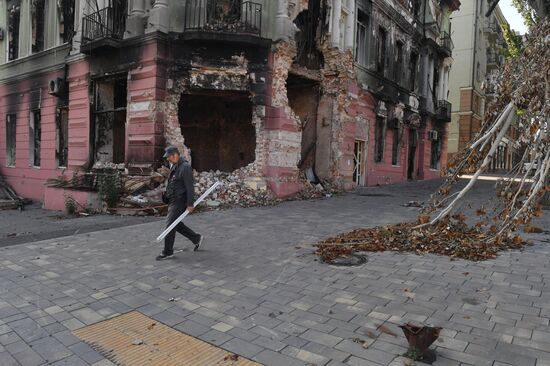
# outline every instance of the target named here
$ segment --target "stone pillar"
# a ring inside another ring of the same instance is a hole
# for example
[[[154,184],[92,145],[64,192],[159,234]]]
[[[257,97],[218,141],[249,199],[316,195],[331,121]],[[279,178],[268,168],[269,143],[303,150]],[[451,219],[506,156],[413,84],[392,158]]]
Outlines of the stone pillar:
[[[289,6],[288,0],[278,0],[278,3],[276,19],[276,34],[275,39],[276,41],[280,40],[287,41],[293,36],[292,31],[290,19],[288,15],[288,4]]]
[[[129,38],[140,35],[143,35],[145,30],[145,24],[144,19],[146,14],[145,9],[145,0],[132,0],[132,5],[130,15],[127,20],[125,38]]]
[[[147,30],[148,34],[150,32],[160,31],[168,34],[169,28],[169,15],[168,0],[155,0],[153,7],[150,12]]]
[[[345,45],[346,50],[349,49],[353,49],[354,45],[354,40],[355,18],[355,0],[349,0],[348,5],[350,6],[349,11],[350,12],[347,18],[346,26]]]
[[[332,14],[331,18],[332,42],[332,47],[339,47],[340,33],[340,22],[341,12],[342,0],[333,0]]]

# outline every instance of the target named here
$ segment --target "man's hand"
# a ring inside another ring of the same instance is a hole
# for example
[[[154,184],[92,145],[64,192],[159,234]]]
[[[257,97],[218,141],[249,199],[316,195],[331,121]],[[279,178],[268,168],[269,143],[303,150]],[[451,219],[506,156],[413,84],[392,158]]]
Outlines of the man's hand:
[[[193,206],[189,206],[188,208],[187,206],[187,209],[190,215],[192,212],[193,214],[194,208]]]

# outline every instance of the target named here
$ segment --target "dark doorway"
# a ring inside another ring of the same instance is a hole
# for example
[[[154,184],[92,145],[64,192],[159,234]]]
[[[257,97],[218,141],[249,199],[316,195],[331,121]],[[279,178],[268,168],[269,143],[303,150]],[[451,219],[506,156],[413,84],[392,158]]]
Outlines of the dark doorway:
[[[301,161],[299,163],[299,169],[315,168],[315,151],[317,139],[317,117],[319,101],[319,86],[318,82],[299,77],[291,74],[287,80],[287,94],[289,105],[295,114],[299,117],[301,125],[300,128],[302,132]]]
[[[409,132],[408,162],[407,171],[407,179],[412,180],[416,179],[416,155],[418,136],[418,131],[415,129],[410,129]]]
[[[96,81],[93,85],[94,90],[92,127],[93,139],[93,146],[94,162],[109,163],[113,163],[117,164],[125,162],[126,122],[127,90],[127,80],[125,76],[116,79],[100,80]]]
[[[252,122],[252,105],[248,93],[232,91],[234,92],[207,92],[203,94],[183,94],[179,106],[179,119],[186,146],[190,149],[193,168],[199,171],[219,170],[225,172],[230,172],[254,162],[255,158],[256,140],[255,128]]]

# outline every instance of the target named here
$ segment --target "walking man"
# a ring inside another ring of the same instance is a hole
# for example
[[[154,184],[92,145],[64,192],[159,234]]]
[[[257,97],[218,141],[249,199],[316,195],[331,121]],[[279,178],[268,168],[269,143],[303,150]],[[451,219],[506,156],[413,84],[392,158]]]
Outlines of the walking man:
[[[187,209],[191,214],[194,209],[193,205],[194,199],[194,181],[192,168],[188,161],[180,154],[176,146],[170,146],[165,149],[164,157],[170,164],[171,168],[166,191],[163,195],[163,201],[168,204],[167,227],[171,224]],[[203,242],[203,235],[196,233],[188,227],[181,221],[165,238],[165,243],[164,250],[157,256],[156,260],[163,260],[173,258],[173,250],[176,231],[183,235],[194,244],[194,251],[197,251]]]

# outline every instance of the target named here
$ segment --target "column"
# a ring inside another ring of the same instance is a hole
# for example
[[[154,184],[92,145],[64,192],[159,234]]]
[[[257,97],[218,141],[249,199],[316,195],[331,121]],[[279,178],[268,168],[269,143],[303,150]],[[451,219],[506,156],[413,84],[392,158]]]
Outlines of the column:
[[[127,20],[125,38],[129,38],[140,35],[144,34],[144,18],[146,14],[145,9],[145,0],[133,0],[130,15]]]
[[[332,28],[332,45],[333,47],[337,47],[339,46],[340,38],[340,22],[341,12],[342,0],[333,0],[331,28]]]
[[[288,0],[278,0],[278,3],[276,19],[276,40],[281,40],[288,41],[291,36],[292,38],[290,23],[290,19],[288,15]]]
[[[348,10],[350,11],[350,12],[347,18],[346,28],[345,43],[345,48],[348,49],[352,48],[352,50],[354,46],[355,14],[355,0],[351,0],[347,2],[350,7]]]
[[[153,7],[150,12],[147,30],[148,34],[150,32],[160,31],[166,33],[169,31],[169,17],[168,0],[155,0]]]

